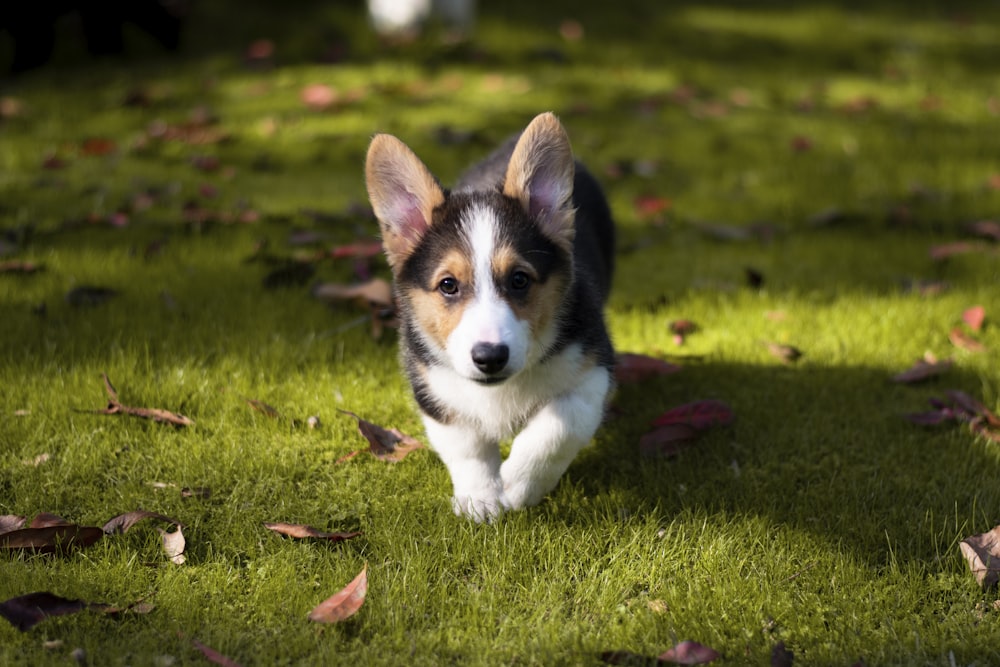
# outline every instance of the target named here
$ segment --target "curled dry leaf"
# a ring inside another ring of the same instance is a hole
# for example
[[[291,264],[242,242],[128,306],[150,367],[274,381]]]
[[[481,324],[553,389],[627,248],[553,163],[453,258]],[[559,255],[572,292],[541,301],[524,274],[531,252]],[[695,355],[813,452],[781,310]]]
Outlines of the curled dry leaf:
[[[23,260],[9,260],[0,263],[0,274],[6,273],[9,274],[32,274],[42,270],[44,266],[35,262]]]
[[[246,403],[255,410],[260,412],[271,418],[277,418],[281,417],[281,413],[274,407],[262,401],[255,399],[245,398]]]
[[[285,536],[302,539],[309,538],[313,538],[336,542],[347,540],[360,536],[362,532],[325,532],[304,524],[295,524],[280,522],[265,522],[264,525],[268,529]]]
[[[308,617],[312,621],[324,623],[335,623],[343,621],[357,613],[363,604],[367,593],[367,565],[362,570],[346,587],[318,605],[311,611]]]
[[[967,309],[963,312],[962,319],[969,327],[974,332],[978,332],[982,330],[983,325],[985,318],[985,311],[984,307],[980,305],[976,305]]]
[[[183,525],[177,520],[155,512],[141,510],[137,510],[122,514],[112,518],[104,525],[102,529],[106,534],[125,533],[138,522],[151,518],[166,522],[178,526]]]
[[[21,529],[24,525],[26,521],[26,517],[15,515],[2,515],[0,518],[0,535],[14,530]]]
[[[407,456],[411,452],[424,446],[414,438],[401,432],[397,429],[386,429],[361,418],[352,412],[341,410],[339,411],[350,416],[357,420],[359,431],[369,442],[369,451],[378,459],[389,462],[398,462]]]
[[[669,375],[680,371],[681,367],[653,357],[632,353],[620,353],[616,355],[614,372],[616,381],[620,384],[628,384],[640,382],[651,378]]]
[[[683,665],[693,665],[709,663],[722,657],[718,652],[711,648],[694,641],[686,640],[679,643],[658,656],[658,660]]]
[[[177,525],[177,529],[173,532],[169,532],[159,528],[156,530],[161,534],[164,550],[169,560],[174,563],[180,565],[185,563],[186,559],[184,552],[186,546],[186,542],[180,525]]]
[[[971,352],[977,353],[985,351],[986,347],[979,341],[958,327],[954,327],[949,333],[949,339],[953,345],[961,349]]]
[[[792,667],[794,659],[794,653],[786,648],[784,642],[779,641],[773,648],[772,650],[770,663],[772,667]]]
[[[87,411],[96,414],[112,415],[119,414],[124,414],[147,419],[161,423],[167,423],[179,427],[190,426],[194,424],[192,420],[182,415],[166,410],[155,408],[139,408],[127,406],[120,403],[117,393],[106,374],[102,374],[105,388],[109,398],[108,406],[104,409]]]
[[[66,295],[65,298],[68,304],[75,307],[88,307],[97,306],[102,304],[119,294],[118,291],[110,288],[94,286],[82,286],[71,289]]]
[[[953,365],[952,359],[938,360],[931,355],[925,355],[924,359],[919,360],[912,366],[908,369],[893,376],[892,381],[900,383],[911,384],[921,382],[940,375],[950,369]]]
[[[640,454],[645,457],[671,458],[678,455],[682,450],[691,446],[699,435],[699,431],[690,425],[682,424],[673,424],[668,426],[659,427],[645,434],[640,438],[639,445]]]
[[[985,589],[995,586],[1000,580],[1000,526],[996,526],[990,531],[965,538],[959,545],[962,553],[966,559],[974,576],[981,587]]]

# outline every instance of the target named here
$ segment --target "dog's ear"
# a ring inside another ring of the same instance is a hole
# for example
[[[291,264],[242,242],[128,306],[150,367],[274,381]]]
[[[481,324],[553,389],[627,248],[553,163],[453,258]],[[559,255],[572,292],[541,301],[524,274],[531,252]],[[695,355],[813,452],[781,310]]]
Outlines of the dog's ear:
[[[373,139],[368,150],[366,162],[366,183],[370,201],[380,225],[384,246],[390,265],[396,267],[409,255],[430,226],[434,209],[445,202],[444,193],[433,175],[414,153],[396,137],[385,134],[378,134]]]
[[[544,113],[535,117],[518,139],[506,171],[503,193],[519,201],[526,212],[542,226],[543,230],[556,240],[571,245],[575,231],[572,199],[575,165],[569,138],[559,121],[552,113]]]

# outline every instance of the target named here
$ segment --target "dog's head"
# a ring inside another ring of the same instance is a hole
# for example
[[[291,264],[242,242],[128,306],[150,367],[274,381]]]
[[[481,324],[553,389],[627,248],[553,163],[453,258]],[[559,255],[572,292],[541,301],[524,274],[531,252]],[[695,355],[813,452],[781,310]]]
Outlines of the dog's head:
[[[446,194],[428,169],[406,145],[391,135],[376,135],[367,154],[366,175],[369,197],[380,224],[384,248],[394,273],[404,324],[409,335],[415,335],[436,363],[448,365],[460,375],[483,384],[500,383],[539,360],[554,341],[565,292],[572,281],[572,248],[575,229],[572,199],[575,166],[568,137],[556,117],[549,113],[536,116],[518,139],[506,168],[502,188],[489,191]]]

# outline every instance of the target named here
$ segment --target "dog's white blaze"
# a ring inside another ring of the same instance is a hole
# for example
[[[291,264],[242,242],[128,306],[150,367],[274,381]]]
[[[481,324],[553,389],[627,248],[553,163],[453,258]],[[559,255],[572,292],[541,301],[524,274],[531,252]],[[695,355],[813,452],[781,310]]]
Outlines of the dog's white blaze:
[[[495,231],[499,222],[494,211],[487,207],[475,206],[464,213],[463,227],[471,254],[473,298],[446,343],[447,353],[453,368],[461,375],[468,378],[481,378],[485,375],[477,369],[472,359],[472,349],[477,343],[506,344],[509,350],[509,359],[503,374],[512,375],[524,368],[530,337],[529,324],[518,319],[510,306],[497,292],[493,279],[493,264],[496,247]]]

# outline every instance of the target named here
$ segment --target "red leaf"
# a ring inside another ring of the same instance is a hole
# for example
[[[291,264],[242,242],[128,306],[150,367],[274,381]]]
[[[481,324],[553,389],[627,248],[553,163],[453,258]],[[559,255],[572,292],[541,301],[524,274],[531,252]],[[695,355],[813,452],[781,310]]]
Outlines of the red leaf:
[[[978,583],[985,589],[996,585],[1000,579],[1000,524],[988,532],[965,538],[959,545],[962,553],[966,559]]]
[[[726,403],[716,400],[704,400],[678,406],[662,414],[654,420],[653,425],[659,427],[677,424],[689,426],[697,431],[701,431],[716,425],[727,425],[732,423],[735,418],[733,411]]]
[[[239,663],[195,639],[192,639],[192,645],[210,662],[223,667],[241,667]]]
[[[968,241],[956,241],[932,247],[929,252],[930,258],[935,261],[941,261],[956,255],[987,251],[990,247],[983,243]]]
[[[354,538],[361,535],[361,532],[327,532],[321,531],[313,527],[302,524],[295,524],[279,522],[265,522],[263,526],[277,533],[290,537],[302,539],[307,538],[315,538],[327,540],[331,542],[337,542]]]
[[[949,333],[949,339],[955,346],[970,352],[976,353],[985,351],[986,347],[982,343],[963,331],[962,329],[955,327]]]
[[[83,141],[81,145],[81,153],[86,156],[102,156],[107,155],[113,152],[117,149],[116,143],[112,140],[104,138],[88,138]]]
[[[659,661],[665,661],[683,665],[693,665],[709,663],[722,657],[718,652],[713,649],[694,641],[685,640],[658,656]]]
[[[411,452],[424,446],[420,442],[396,429],[386,429],[365,420],[352,412],[339,410],[343,413],[355,418],[358,423],[359,432],[369,441],[369,451],[378,459],[389,462],[398,462]]]
[[[68,526],[73,524],[69,521],[60,516],[45,512],[42,512],[35,516],[29,526],[29,528],[38,529],[60,526]]]
[[[644,218],[649,218],[657,216],[668,209],[672,206],[672,202],[668,198],[647,195],[643,195],[634,198],[634,206],[637,216]]]
[[[654,429],[640,438],[639,445],[640,455],[649,458],[671,458],[678,455],[682,450],[690,447],[700,434],[698,430],[689,424],[672,424]]]
[[[335,623],[343,621],[357,613],[363,604],[367,593],[367,566],[365,566],[359,574],[343,589],[318,605],[310,613],[308,617],[312,621],[324,623]]]
[[[675,365],[653,357],[631,353],[620,353],[616,355],[615,372],[615,379],[620,384],[628,384],[643,381],[655,377],[670,375],[681,370],[681,366]]]
[[[962,318],[972,331],[977,332],[981,330],[985,319],[985,310],[983,306],[977,305],[964,310]]]
[[[365,243],[355,243],[346,245],[336,246],[330,249],[329,253],[330,257],[335,259],[346,258],[370,258],[376,256],[382,252],[382,244],[379,240]]]
[[[937,410],[921,413],[912,413],[905,415],[905,418],[912,423],[924,426],[928,426],[940,424],[953,417],[949,410]]]

